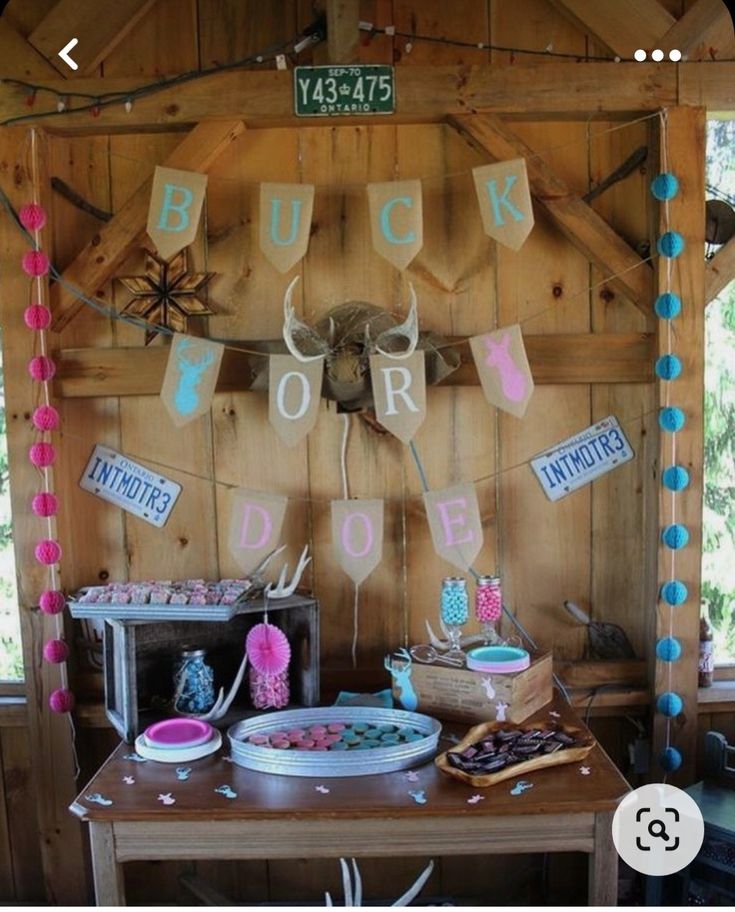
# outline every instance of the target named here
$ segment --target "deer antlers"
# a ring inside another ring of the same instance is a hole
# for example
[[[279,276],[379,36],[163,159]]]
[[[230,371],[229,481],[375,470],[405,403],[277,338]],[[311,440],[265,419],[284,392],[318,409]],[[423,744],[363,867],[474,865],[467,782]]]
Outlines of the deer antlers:
[[[352,874],[344,858],[340,858],[340,863],[342,874],[345,907],[357,907],[362,906],[363,891],[361,878],[357,864],[354,858],[351,859],[352,869]],[[431,875],[435,863],[431,861],[409,889],[391,905],[395,907],[406,906],[417,896]],[[325,902],[327,907],[334,907],[330,892],[325,892]],[[352,881],[354,876],[354,890]]]

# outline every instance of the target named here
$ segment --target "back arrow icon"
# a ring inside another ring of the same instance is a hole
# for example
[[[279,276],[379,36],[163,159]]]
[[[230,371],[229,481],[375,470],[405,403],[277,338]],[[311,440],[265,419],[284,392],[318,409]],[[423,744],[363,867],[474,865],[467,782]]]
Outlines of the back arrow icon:
[[[71,69],[76,70],[78,69],[78,64],[69,56],[69,52],[78,44],[78,38],[73,38],[68,44],[61,49],[58,54],[62,59]]]

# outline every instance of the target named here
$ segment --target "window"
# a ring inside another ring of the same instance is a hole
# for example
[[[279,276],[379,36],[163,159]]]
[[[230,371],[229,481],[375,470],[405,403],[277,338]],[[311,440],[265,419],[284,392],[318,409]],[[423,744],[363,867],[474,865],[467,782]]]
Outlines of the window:
[[[718,664],[735,662],[735,282],[731,282],[707,308],[705,335],[704,467],[704,492],[702,582],[703,613],[707,616],[713,631],[715,659]],[[708,124],[706,181],[708,199],[718,199],[735,209],[735,162],[732,151],[735,146],[735,120],[710,120]],[[720,248],[716,246],[706,252],[710,255]],[[735,212],[730,212],[735,223]]]
[[[4,376],[2,364],[2,350],[0,345],[0,681],[23,679],[23,667],[20,632],[20,624],[16,580],[16,574],[12,535],[5,406],[4,389]]]

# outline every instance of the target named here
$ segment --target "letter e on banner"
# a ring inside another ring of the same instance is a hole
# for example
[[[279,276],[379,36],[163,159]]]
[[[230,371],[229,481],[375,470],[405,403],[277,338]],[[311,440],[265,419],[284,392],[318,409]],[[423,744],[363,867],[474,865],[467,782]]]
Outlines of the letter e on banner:
[[[323,358],[303,363],[290,355],[276,354],[269,357],[269,419],[281,440],[289,447],[295,446],[313,427],[318,417],[323,373]]]
[[[207,185],[207,174],[157,166],[155,170],[152,186],[147,225],[147,233],[155,245],[159,256],[164,259],[168,259],[193,242],[197,232]]]
[[[231,495],[230,510],[229,549],[232,556],[245,574],[249,573],[261,562],[263,558],[277,547],[279,542],[287,503],[286,497],[242,489],[237,489]]]
[[[172,342],[161,392],[162,401],[176,427],[181,427],[209,411],[215,389],[225,346],[202,338],[179,334],[175,334]]]
[[[285,273],[295,265],[306,253],[309,241],[314,197],[314,186],[310,184],[278,183],[260,183],[259,230],[260,247],[266,257],[281,273]]]
[[[534,225],[534,218],[525,159],[521,158],[473,168],[473,175],[485,233],[498,242],[514,250],[520,249]]]
[[[410,442],[426,417],[426,390],[424,352],[416,349],[408,358],[398,358],[381,355],[371,355],[370,360],[370,368],[373,397],[377,419],[389,432],[406,444]]]
[[[383,500],[339,500],[331,502],[331,515],[332,545],[339,565],[356,584],[362,583],[382,560],[383,541],[384,509]]]
[[[478,502],[474,484],[460,485],[438,491],[428,491],[423,495],[425,508],[435,549],[438,555],[463,571],[467,571],[477,556],[483,544],[483,535]]]
[[[528,361],[520,325],[515,324],[490,333],[470,338],[470,345],[485,397],[489,403],[520,418],[524,415],[534,389],[534,384]]]
[[[420,180],[392,182],[372,183],[367,185],[373,246],[378,253],[400,270],[405,269],[423,247],[422,189]]]

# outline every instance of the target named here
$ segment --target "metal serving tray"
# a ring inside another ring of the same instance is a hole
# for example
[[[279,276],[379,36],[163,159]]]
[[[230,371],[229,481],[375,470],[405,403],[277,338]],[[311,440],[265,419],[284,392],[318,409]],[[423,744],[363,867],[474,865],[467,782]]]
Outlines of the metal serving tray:
[[[147,603],[143,604],[83,603],[78,600],[88,589],[84,588],[68,599],[69,610],[74,619],[102,619],[151,621],[158,620],[207,621],[229,621],[237,614],[246,600],[253,595],[251,591],[245,591],[235,603],[206,605],[190,604],[166,604]]]
[[[343,777],[371,775],[396,771],[428,761],[436,754],[442,725],[435,719],[422,714],[399,710],[368,707],[326,707],[272,712],[236,723],[228,729],[232,760],[238,765],[256,771],[284,775],[308,777]],[[331,722],[385,724],[410,726],[426,736],[422,740],[370,750],[316,752],[265,748],[247,743],[244,739],[254,734]]]

